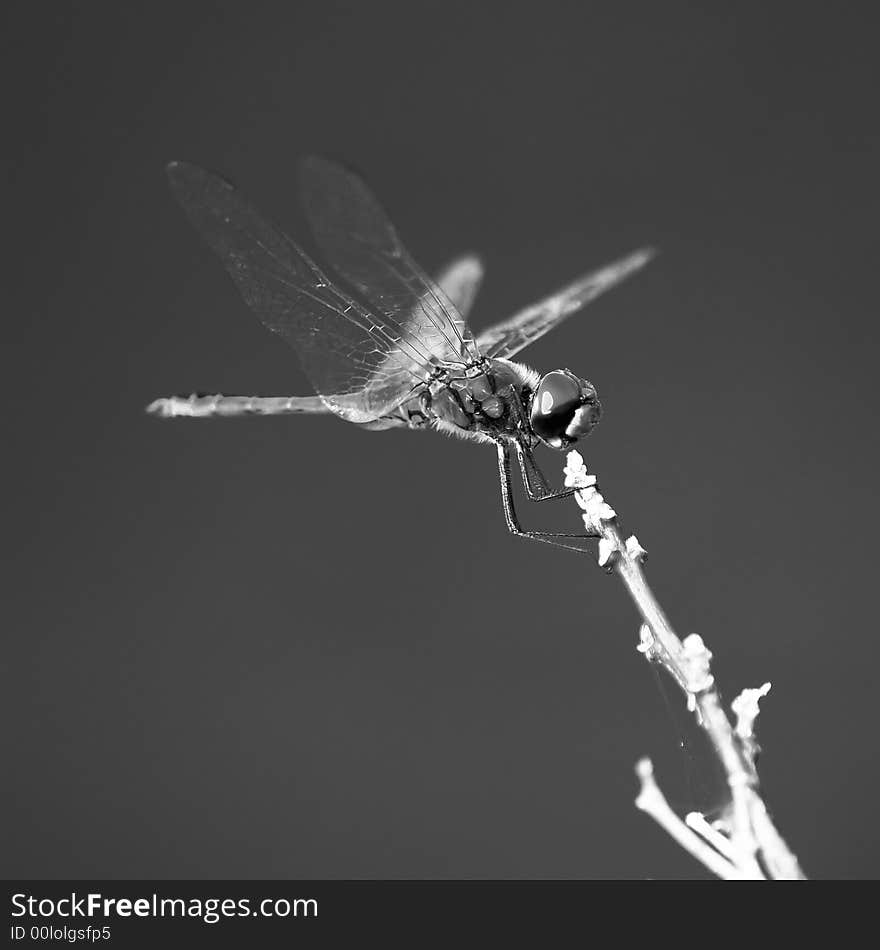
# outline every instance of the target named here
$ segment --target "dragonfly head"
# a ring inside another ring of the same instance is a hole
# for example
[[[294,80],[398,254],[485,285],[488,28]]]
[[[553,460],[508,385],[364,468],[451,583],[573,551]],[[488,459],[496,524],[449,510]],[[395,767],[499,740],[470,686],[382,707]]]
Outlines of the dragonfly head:
[[[568,370],[556,370],[543,375],[533,393],[529,407],[530,424],[533,432],[541,442],[555,449],[564,450],[589,433],[599,421],[601,414],[601,407],[596,390],[591,383],[576,376]]]

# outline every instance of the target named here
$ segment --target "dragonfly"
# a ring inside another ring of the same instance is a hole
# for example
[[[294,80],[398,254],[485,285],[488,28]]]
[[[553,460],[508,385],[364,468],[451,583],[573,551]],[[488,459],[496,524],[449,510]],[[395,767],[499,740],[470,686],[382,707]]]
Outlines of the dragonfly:
[[[538,502],[568,496],[574,489],[553,490],[533,455],[539,445],[564,451],[591,432],[603,412],[595,386],[565,367],[542,374],[511,358],[592,301],[643,267],[653,257],[653,248],[642,248],[578,279],[562,289],[476,335],[466,323],[483,276],[483,265],[474,254],[458,258],[433,280],[407,251],[385,211],[359,176],[340,164],[313,156],[300,165],[300,186],[304,209],[320,253],[335,273],[333,279],[297,244],[259,212],[229,181],[196,165],[173,161],[166,168],[171,190],[192,224],[221,260],[244,301],[266,327],[293,347],[316,394],[297,396],[243,396],[199,393],[155,399],[146,411],[163,418],[189,418],[329,414],[368,430],[432,430],[495,447],[504,518],[511,534],[584,553],[582,535],[524,529],[514,506],[512,472],[516,463],[528,499]]]

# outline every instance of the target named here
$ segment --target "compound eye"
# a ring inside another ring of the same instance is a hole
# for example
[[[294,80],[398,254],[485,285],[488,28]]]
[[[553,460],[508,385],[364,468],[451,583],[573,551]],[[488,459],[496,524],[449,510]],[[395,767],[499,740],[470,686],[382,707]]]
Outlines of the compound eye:
[[[566,431],[573,419],[576,412],[584,401],[584,392],[581,381],[571,373],[558,369],[543,376],[534,394],[531,405],[530,420],[533,431],[544,442],[555,447],[561,447],[566,439]]]

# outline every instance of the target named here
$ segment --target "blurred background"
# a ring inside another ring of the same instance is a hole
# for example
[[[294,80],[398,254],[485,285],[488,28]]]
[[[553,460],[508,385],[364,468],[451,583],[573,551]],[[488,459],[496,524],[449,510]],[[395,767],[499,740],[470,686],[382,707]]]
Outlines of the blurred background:
[[[488,273],[471,319],[477,330],[615,257],[648,243],[662,251],[645,271],[521,354],[542,371],[566,365],[597,384],[606,416],[582,451],[624,524],[649,550],[648,578],[681,634],[696,630],[709,642],[724,695],[772,681],[759,723],[763,790],[780,828],[812,877],[875,877],[880,863],[876,738],[876,359],[878,156],[876,33],[856,5],[828,11],[803,5],[323,3],[182,5],[170,16],[146,4],[9,5],[2,40],[15,105],[8,115],[6,228],[23,253],[7,276],[6,465],[14,477],[5,524],[10,553],[3,654],[7,724],[3,876],[150,878],[683,878],[705,873],[635,807],[634,762],[649,753],[675,807],[693,808],[702,780],[678,750],[683,702],[670,684],[666,703],[636,647],[638,619],[620,584],[589,560],[506,535],[492,450],[417,432],[366,433],[333,418],[160,422],[142,411],[155,396],[195,391],[299,395],[311,391],[292,351],[261,328],[168,194],[162,166],[173,157],[200,163],[229,177],[290,234],[307,237],[294,186],[297,161],[310,152],[338,157],[364,173],[423,266],[435,271],[460,251],[479,251]],[[528,526],[577,525],[573,504],[522,508]],[[564,457],[544,452],[546,471],[559,480]]]

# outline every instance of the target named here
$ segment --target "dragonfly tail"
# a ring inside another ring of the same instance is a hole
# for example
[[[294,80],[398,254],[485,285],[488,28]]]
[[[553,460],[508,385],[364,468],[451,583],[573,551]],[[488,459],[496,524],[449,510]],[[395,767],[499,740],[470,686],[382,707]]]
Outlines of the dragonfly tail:
[[[146,412],[164,418],[187,417],[191,418],[230,417],[250,415],[325,414],[330,411],[319,396],[297,397],[276,397],[205,395],[194,394],[188,397],[174,396],[155,400],[146,407]]]

